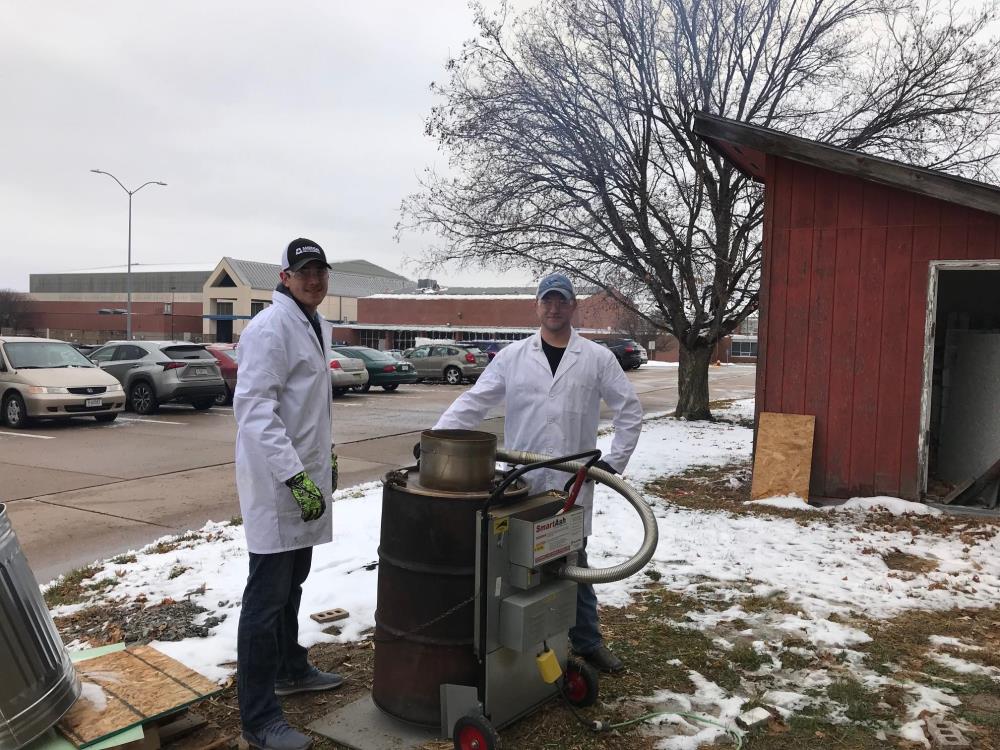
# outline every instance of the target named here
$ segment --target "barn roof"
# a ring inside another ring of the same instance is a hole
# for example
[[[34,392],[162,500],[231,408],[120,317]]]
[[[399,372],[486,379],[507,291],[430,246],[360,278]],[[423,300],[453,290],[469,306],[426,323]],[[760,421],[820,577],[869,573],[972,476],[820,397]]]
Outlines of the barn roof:
[[[780,131],[703,113],[695,113],[694,132],[712,148],[721,154],[738,169],[754,179],[763,182],[765,177],[765,156],[771,155],[995,214],[1000,214],[1000,188],[986,183],[863,153],[799,137]]]

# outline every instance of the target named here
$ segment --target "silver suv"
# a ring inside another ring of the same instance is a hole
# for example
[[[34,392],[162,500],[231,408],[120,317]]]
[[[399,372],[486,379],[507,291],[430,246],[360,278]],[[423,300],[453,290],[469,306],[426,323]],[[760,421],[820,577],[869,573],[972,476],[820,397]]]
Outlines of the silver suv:
[[[465,380],[475,381],[482,373],[489,362],[488,356],[478,348],[459,344],[444,344],[419,346],[405,353],[405,360],[411,363],[421,379],[442,379],[449,384],[456,385]]]
[[[109,343],[90,354],[90,359],[121,382],[125,389],[129,408],[140,414],[153,414],[161,404],[168,402],[185,402],[200,410],[207,410],[214,404],[217,396],[225,393],[226,386],[217,361],[204,345],[172,341],[118,341]]]

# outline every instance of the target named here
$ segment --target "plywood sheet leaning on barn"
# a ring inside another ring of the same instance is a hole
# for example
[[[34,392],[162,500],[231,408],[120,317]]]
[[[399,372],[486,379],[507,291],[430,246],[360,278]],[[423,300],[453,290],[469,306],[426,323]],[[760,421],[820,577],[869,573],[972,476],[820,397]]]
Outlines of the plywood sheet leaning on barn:
[[[221,691],[221,686],[149,646],[136,646],[123,651],[114,652],[79,663],[77,668],[84,685],[84,694],[58,724],[57,729],[78,748],[86,748],[123,729],[149,722],[161,716],[192,704]]]
[[[768,497],[794,495],[808,501],[812,460],[815,416],[764,412],[759,415],[756,439],[751,495],[754,500]]]

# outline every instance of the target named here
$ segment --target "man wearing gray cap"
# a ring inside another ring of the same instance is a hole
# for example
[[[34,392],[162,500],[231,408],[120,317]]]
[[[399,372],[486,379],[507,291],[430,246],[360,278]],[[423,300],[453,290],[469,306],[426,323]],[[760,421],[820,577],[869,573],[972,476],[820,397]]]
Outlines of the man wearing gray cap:
[[[475,383],[446,410],[433,429],[475,429],[493,406],[505,402],[505,448],[533,452],[557,456],[595,449],[602,398],[613,411],[614,436],[611,449],[596,466],[614,474],[623,471],[636,446],[641,428],[642,408],[632,386],[611,351],[578,335],[571,323],[578,306],[573,285],[567,276],[555,272],[540,280],[536,295],[536,312],[541,325],[537,334],[502,349]],[[596,596],[592,584],[578,584],[577,623],[569,632],[572,649],[600,670],[615,673],[625,666],[605,645],[599,627]],[[539,470],[526,475],[532,492],[563,488],[568,475],[554,470]],[[587,482],[581,490],[576,503],[585,508],[585,535],[591,534],[592,519],[593,483]],[[580,556],[579,565],[587,566],[585,549]]]
[[[328,368],[332,326],[316,311],[327,295],[330,266],[320,245],[302,237],[288,244],[282,255],[280,280],[273,295],[273,304],[255,316],[242,334],[238,348],[238,375],[233,404],[237,423],[236,480],[250,560],[248,581],[242,598],[237,645],[237,686],[243,737],[251,747],[267,750],[307,750],[313,742],[286,722],[276,696],[333,689],[344,683],[340,674],[323,672],[308,662],[306,649],[298,644],[298,615],[303,585],[311,566],[312,546],[332,541],[332,526],[324,511],[337,482],[332,456],[332,400]]]

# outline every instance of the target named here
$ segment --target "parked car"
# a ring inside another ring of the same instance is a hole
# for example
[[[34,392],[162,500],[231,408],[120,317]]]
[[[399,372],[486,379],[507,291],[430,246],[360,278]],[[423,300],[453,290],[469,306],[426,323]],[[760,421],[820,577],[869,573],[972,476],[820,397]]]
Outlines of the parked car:
[[[335,350],[331,352],[329,363],[332,395],[341,395],[353,388],[361,389],[369,382],[369,374],[364,360],[346,355]]]
[[[362,346],[335,346],[335,351],[348,357],[363,360],[369,377],[366,383],[353,386],[354,391],[368,392],[372,386],[380,386],[387,391],[395,391],[400,384],[417,383],[418,377],[411,364],[407,362],[401,362],[385,352]]]
[[[628,338],[604,338],[600,339],[594,339],[595,342],[605,346],[615,355],[623,370],[626,370],[638,368],[642,363],[639,344],[633,340]]]
[[[153,414],[161,404],[169,402],[187,402],[200,411],[210,409],[220,395],[227,391],[217,359],[201,344],[173,341],[112,341],[91,354],[90,359],[104,370],[118,379],[124,387],[129,408],[140,414]]]
[[[637,343],[636,345],[638,348],[640,356],[640,365],[648,363],[649,359],[647,349]]]
[[[88,344],[72,343],[70,344],[82,354],[89,357],[89,354],[104,345],[101,344]]]
[[[25,427],[34,419],[65,419],[75,416],[93,416],[98,422],[112,422],[125,406],[125,392],[117,380],[101,370],[70,344],[59,340],[32,337],[0,336],[0,412],[6,426],[17,429]]]
[[[489,361],[493,360],[498,352],[513,342],[508,340],[466,340],[461,343],[466,346],[474,346],[478,348],[482,351],[487,354]]]
[[[232,403],[237,381],[237,360],[236,343],[217,343],[207,345],[206,349],[218,362],[221,374],[225,383],[225,392],[216,396],[215,405],[223,405]]]
[[[415,367],[417,375],[422,379],[442,379],[449,384],[459,384],[464,380],[475,381],[482,373],[489,362],[488,356],[477,347],[460,344],[446,344],[442,345],[427,345],[416,347],[405,358]]]

